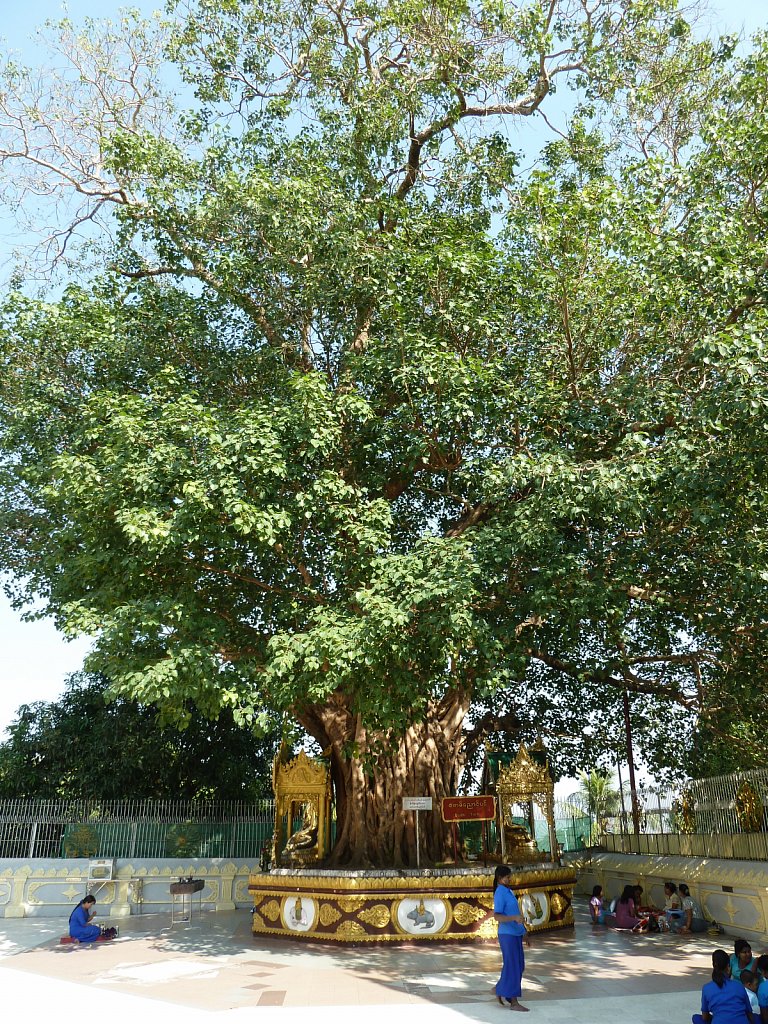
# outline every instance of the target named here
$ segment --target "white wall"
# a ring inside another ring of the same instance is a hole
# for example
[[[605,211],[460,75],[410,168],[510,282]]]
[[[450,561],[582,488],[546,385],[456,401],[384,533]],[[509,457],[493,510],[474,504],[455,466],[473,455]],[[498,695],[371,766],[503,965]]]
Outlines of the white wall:
[[[612,899],[619,895],[626,884],[641,885],[644,890],[643,898],[650,904],[659,907],[663,906],[665,898],[663,890],[664,881],[685,882],[690,886],[692,896],[708,919],[715,919],[729,935],[742,936],[760,945],[768,943],[768,862],[672,856],[630,855],[595,850],[567,855],[564,860],[577,868],[576,892],[589,896],[595,883],[603,886],[604,898]]]
[[[206,884],[201,893],[194,896],[195,904],[205,911],[226,910],[253,906],[247,887],[251,872],[260,870],[257,863],[241,860],[192,858],[188,860],[169,859],[114,861],[113,879],[102,881],[89,879],[89,860],[85,859],[24,859],[0,860],[0,916],[11,918],[38,916],[67,918],[73,907],[89,891],[95,895],[100,919],[125,917],[135,914],[171,911],[170,883],[189,876],[203,879]]]

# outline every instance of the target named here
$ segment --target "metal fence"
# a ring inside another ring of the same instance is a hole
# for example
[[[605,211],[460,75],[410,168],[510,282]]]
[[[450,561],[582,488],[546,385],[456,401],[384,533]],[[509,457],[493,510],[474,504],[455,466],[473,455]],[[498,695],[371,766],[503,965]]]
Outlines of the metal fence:
[[[582,849],[589,845],[594,823],[589,815],[567,802],[556,801],[554,806],[555,816],[555,830],[560,847],[565,852]],[[539,830],[537,826],[537,839]]]
[[[693,781],[678,789],[660,789],[642,788],[638,790],[640,824],[640,834],[634,834],[629,806],[626,812],[604,821],[599,845],[616,852],[711,857],[731,859],[768,860],[768,768],[748,771]]]
[[[588,846],[592,829],[592,822],[590,817],[568,803],[555,802],[555,831],[560,852],[574,851]],[[479,856],[482,849],[482,826],[480,822],[461,822],[458,831],[468,853]],[[550,853],[549,824],[537,811],[534,822],[534,838],[540,851]],[[487,829],[487,842],[489,850],[499,852],[498,830],[496,821],[489,821]],[[523,817],[514,817],[514,822],[529,829],[528,819]]]
[[[128,859],[179,857],[221,857],[258,858],[265,844],[271,840],[274,824],[274,801],[265,800],[254,803],[171,801],[66,801],[0,800],[0,858],[57,858],[96,857]]]
[[[83,801],[0,800],[0,858],[91,858],[140,859],[175,857],[217,857],[260,858],[264,847],[271,842],[274,824],[274,800],[263,800],[256,803],[128,800],[95,802]],[[588,844],[592,826],[591,820],[565,804],[556,806],[556,833],[561,850],[576,850]],[[482,847],[480,822],[462,823],[460,834],[470,853],[479,857]],[[535,837],[541,851],[549,851],[548,825],[537,817]],[[497,842],[495,821],[489,824],[488,845],[492,850]]]

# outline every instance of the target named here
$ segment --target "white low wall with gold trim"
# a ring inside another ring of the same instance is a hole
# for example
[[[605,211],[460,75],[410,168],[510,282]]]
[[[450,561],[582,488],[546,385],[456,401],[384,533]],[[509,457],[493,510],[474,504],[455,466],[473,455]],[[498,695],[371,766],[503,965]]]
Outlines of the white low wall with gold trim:
[[[664,881],[685,882],[690,886],[692,896],[708,919],[714,919],[728,934],[741,936],[761,945],[768,945],[768,862],[675,856],[633,855],[594,850],[566,855],[564,859],[577,869],[576,892],[589,896],[595,883],[603,886],[604,895],[611,899],[620,894],[625,884],[640,885],[644,888],[643,899],[660,908],[665,904],[664,888]]]
[[[252,899],[248,890],[249,877],[259,866],[253,861],[222,859],[190,858],[192,859],[115,860],[112,880],[102,881],[89,879],[89,860],[85,859],[26,859],[0,860],[0,916],[8,918],[68,916],[70,911],[88,891],[96,896],[98,917],[124,918],[135,914],[171,911],[170,883],[182,877],[192,876],[205,880],[199,903],[203,911],[231,910],[252,907]],[[198,894],[194,895],[194,908],[198,907]]]

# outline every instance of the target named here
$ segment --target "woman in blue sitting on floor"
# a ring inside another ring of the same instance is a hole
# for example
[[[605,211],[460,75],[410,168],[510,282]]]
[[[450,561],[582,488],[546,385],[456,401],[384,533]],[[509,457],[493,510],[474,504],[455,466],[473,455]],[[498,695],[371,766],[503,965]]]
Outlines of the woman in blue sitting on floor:
[[[731,978],[739,980],[742,970],[748,969],[755,972],[756,968],[756,960],[753,955],[751,947],[748,941],[742,938],[737,938],[734,943],[734,953],[730,957]]]
[[[96,902],[94,895],[87,894],[78,904],[71,913],[69,920],[69,931],[70,937],[84,943],[96,941],[101,933],[100,927],[90,923],[95,915],[94,907]]]
[[[730,977],[730,958],[723,949],[713,951],[712,958],[713,969],[711,981],[702,988],[702,1009],[700,1014],[693,1014],[692,1024],[752,1024],[753,1019],[749,997],[744,986]]]

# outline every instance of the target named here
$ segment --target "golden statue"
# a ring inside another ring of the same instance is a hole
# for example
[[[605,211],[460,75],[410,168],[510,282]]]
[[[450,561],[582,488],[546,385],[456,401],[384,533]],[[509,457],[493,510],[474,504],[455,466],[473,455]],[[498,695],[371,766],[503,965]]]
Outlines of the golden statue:
[[[291,915],[293,922],[297,924],[304,924],[306,921],[302,905],[301,897],[297,895]]]
[[[500,856],[511,861],[531,862],[549,860],[555,861],[559,856],[554,814],[554,785],[542,743],[533,748],[533,757],[522,743],[514,759],[505,765],[500,758],[493,759],[491,751],[487,749],[483,777],[483,788],[497,797],[498,803],[497,825],[502,842]],[[550,849],[548,854],[540,851],[535,838],[535,806],[542,810],[547,823]],[[513,807],[520,806],[529,825],[528,829],[513,820]]]
[[[293,759],[288,748],[282,746],[273,763],[273,786],[275,794],[275,825],[272,843],[272,862],[276,867],[301,863],[320,863],[328,851],[330,843],[330,773],[327,765],[319,759],[309,758],[303,750]],[[296,817],[301,817],[301,822],[295,830],[291,831]]]
[[[538,860],[540,856],[537,843],[531,839],[529,834],[523,825],[505,822],[504,829],[504,835],[507,854],[510,859],[521,856],[527,859],[532,857]]]
[[[289,853],[312,849],[317,845],[318,837],[318,815],[314,802],[308,801],[303,804],[303,813],[301,826],[292,834],[287,843],[285,849]]]

